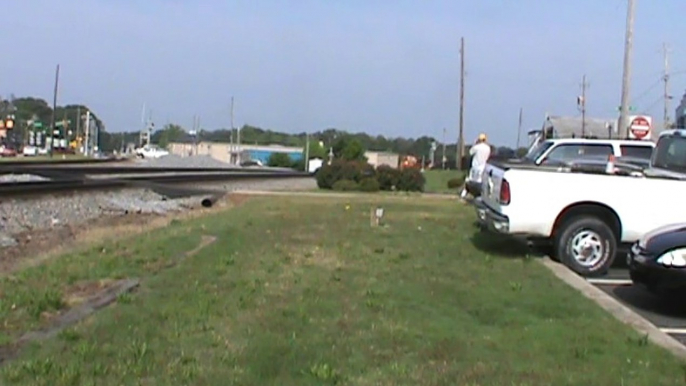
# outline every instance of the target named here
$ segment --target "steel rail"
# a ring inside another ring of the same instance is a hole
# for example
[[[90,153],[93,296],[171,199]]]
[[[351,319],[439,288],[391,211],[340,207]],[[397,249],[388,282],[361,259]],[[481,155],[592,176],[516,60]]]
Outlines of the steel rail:
[[[27,166],[6,166],[0,163],[0,173],[31,174],[41,175],[50,173],[71,174],[79,175],[88,174],[133,174],[156,173],[204,173],[208,172],[229,173],[253,173],[257,174],[268,173],[289,173],[294,170],[272,169],[230,168],[203,168],[181,167],[163,167],[131,166],[77,166],[73,167],[69,166],[35,166],[31,165]]]
[[[162,185],[173,184],[231,181],[270,179],[303,178],[311,177],[311,174],[301,172],[263,173],[233,173],[221,173],[213,174],[201,173],[182,175],[148,176],[138,176],[123,178],[106,178],[98,179],[80,178],[39,181],[0,183],[0,196],[6,197],[8,196],[43,195],[51,193],[59,193],[69,191],[96,190],[105,190],[121,188],[139,188],[158,187]]]
[[[0,166],[5,166],[40,165],[58,165],[81,164],[98,164],[120,162],[126,162],[129,160],[125,158],[114,158],[110,157],[108,158],[89,158],[67,159],[54,159],[49,161],[37,160],[12,160],[0,161]]]

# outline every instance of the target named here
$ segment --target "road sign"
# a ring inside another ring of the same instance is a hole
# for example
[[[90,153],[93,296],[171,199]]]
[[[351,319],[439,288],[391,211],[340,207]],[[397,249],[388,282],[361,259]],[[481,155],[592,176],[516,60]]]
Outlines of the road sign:
[[[636,108],[633,106],[629,106],[628,109],[628,111],[636,111]],[[617,109],[617,111],[621,111],[621,106],[618,106]]]
[[[634,116],[630,117],[630,121],[629,130],[630,138],[642,140],[645,139],[650,139],[651,128],[652,122],[652,118],[648,116]]]

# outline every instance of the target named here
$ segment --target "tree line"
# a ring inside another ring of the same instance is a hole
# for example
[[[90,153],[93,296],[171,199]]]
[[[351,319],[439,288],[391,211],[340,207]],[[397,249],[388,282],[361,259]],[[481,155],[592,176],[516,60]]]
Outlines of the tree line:
[[[333,128],[329,128],[309,134],[311,156],[326,157],[331,147],[337,157],[345,148],[353,149],[396,153],[403,155],[412,155],[420,158],[424,157],[428,162],[433,142],[438,144],[433,157],[439,165],[444,154],[446,158],[446,165],[455,165],[457,147],[455,143],[441,144],[439,140],[431,136],[423,136],[416,138],[395,137],[391,138],[380,135],[371,135],[363,132],[353,133]],[[43,99],[31,97],[12,97],[0,100],[0,114],[14,114],[16,121],[15,128],[5,141],[20,146],[25,140],[27,131],[32,129],[28,122],[38,120],[48,127],[52,116],[52,107]],[[140,130],[113,133],[107,131],[105,123],[85,104],[69,104],[55,108],[55,121],[70,120],[69,128],[73,135],[77,135],[77,121],[89,110],[98,130],[99,147],[104,152],[123,151],[129,143],[138,146]],[[183,126],[171,123],[153,131],[151,142],[165,148],[169,143],[183,141],[236,142],[237,130],[222,128],[215,130],[199,130],[195,136],[191,137]],[[308,134],[304,132],[296,133],[287,133],[262,128],[246,124],[240,128],[241,144],[266,145],[275,144],[292,147],[304,147],[307,141]],[[494,147],[494,153],[500,156],[508,156],[523,153],[523,149],[516,150],[506,147]]]

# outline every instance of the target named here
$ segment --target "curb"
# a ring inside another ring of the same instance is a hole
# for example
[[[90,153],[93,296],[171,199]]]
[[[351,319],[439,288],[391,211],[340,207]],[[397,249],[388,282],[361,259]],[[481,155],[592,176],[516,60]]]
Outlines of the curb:
[[[545,256],[543,259],[538,259],[540,263],[551,271],[559,278],[567,284],[580,292],[587,298],[595,302],[621,322],[630,326],[641,334],[646,335],[649,341],[667,350],[681,359],[686,360],[686,347],[634,311],[617,300],[591,284],[563,265],[555,262]]]

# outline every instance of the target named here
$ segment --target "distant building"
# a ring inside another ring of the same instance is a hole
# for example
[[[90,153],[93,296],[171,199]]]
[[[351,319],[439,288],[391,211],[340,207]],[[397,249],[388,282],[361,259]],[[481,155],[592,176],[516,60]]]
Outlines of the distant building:
[[[395,168],[399,167],[400,155],[395,153],[386,152],[366,151],[365,154],[369,164],[375,167],[375,168],[382,165],[386,165]]]
[[[275,153],[283,153],[288,154],[292,161],[297,161],[303,159],[302,148],[273,145],[237,145],[228,143],[208,142],[189,143],[187,142],[176,142],[168,144],[168,149],[170,153],[182,157],[194,155],[206,155],[223,162],[234,164],[238,163],[239,157],[241,162],[248,161],[259,161],[266,166],[271,155]]]
[[[188,141],[170,143],[167,148],[170,153],[181,157],[185,157],[193,155],[205,155],[226,163],[237,164],[240,155],[240,161],[259,161],[266,166],[271,155],[275,153],[283,153],[288,154],[292,161],[298,161],[303,159],[303,149],[298,147],[289,147],[278,145],[237,145],[228,143],[208,142],[203,142],[193,143]],[[388,152],[366,151],[365,155],[372,166],[377,167],[381,165],[387,165],[394,168],[398,167],[400,158],[398,154]]]

